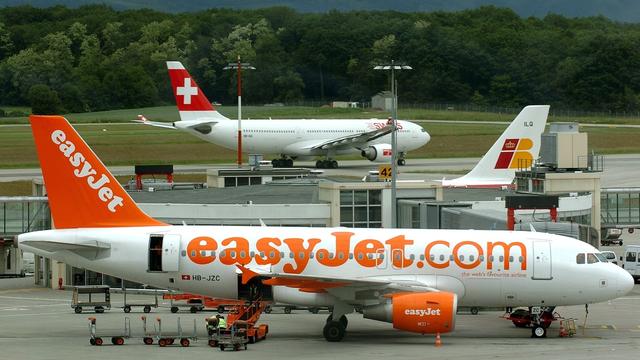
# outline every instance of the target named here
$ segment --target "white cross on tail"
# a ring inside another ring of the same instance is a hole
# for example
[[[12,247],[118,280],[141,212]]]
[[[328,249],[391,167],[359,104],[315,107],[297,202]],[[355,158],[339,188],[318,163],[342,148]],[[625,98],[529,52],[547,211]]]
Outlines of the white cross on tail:
[[[196,96],[198,93],[198,88],[196,87],[191,86],[191,78],[185,78],[184,81],[184,86],[182,87],[177,87],[176,90],[177,95],[179,95],[183,96],[183,102],[186,106],[187,105],[191,104],[191,98],[192,96]]]

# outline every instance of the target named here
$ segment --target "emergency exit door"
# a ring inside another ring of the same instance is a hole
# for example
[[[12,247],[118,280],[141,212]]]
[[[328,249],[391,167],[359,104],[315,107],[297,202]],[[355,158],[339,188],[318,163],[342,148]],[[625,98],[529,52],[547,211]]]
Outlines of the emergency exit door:
[[[532,279],[537,280],[548,280],[552,279],[551,245],[549,241],[533,241],[533,274]]]

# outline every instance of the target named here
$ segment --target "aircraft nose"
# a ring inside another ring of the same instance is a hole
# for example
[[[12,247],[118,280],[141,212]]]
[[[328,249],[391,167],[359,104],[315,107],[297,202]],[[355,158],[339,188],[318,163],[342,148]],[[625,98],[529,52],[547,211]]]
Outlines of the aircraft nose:
[[[617,273],[617,291],[619,296],[623,296],[627,294],[634,288],[635,282],[633,278],[629,272],[619,267],[616,269]]]
[[[430,140],[430,135],[429,133],[425,131],[423,134],[423,145],[428,143]]]

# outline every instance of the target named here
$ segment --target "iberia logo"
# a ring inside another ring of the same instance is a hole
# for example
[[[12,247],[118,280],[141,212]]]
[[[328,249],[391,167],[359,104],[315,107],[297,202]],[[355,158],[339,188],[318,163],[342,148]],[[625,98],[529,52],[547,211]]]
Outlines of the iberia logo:
[[[530,167],[533,160],[533,156],[529,151],[533,146],[533,141],[528,138],[522,138],[520,139],[506,139],[503,145],[502,149],[495,166],[495,169],[503,169],[526,168]]]

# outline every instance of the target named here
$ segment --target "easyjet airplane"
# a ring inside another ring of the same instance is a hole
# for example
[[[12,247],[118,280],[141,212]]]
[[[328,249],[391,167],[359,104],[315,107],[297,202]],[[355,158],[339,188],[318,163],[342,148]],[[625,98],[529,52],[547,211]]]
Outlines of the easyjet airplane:
[[[631,274],[608,261],[596,248],[575,239],[542,233],[499,231],[274,227],[169,226],[144,214],[78,134],[62,116],[31,116],[30,120],[56,229],[22,234],[17,237],[21,249],[76,266],[146,284],[219,298],[237,299],[251,296],[286,304],[330,307],[332,312],[324,324],[323,335],[329,341],[339,341],[344,337],[348,322],[346,316],[358,308],[365,318],[392,323],[394,328],[424,334],[454,331],[457,306],[492,307],[530,307],[533,337],[543,337],[547,333],[542,318],[557,306],[600,302],[626,295],[634,285]]]
[[[446,187],[491,188],[510,187],[514,181],[516,169],[527,169],[531,167],[534,161],[538,156],[540,150],[541,136],[545,128],[549,110],[549,105],[532,105],[524,108],[502,134],[489,150],[470,172],[459,178],[449,180],[443,179],[441,184]]]
[[[359,154],[364,158],[374,162],[389,162],[391,158],[391,132],[393,127],[387,120],[373,119],[337,119],[331,120],[319,119],[311,120],[294,119],[290,120],[242,120],[242,150],[249,153],[280,154],[280,158],[272,160],[273,167],[292,167],[294,159],[325,157],[315,163],[317,168],[338,168],[338,162],[334,159],[338,155]],[[232,150],[237,150],[238,123],[217,112],[180,61],[168,61],[167,65],[173,90],[181,120],[173,123],[147,121],[142,115],[138,121],[148,125],[185,131],[202,139]],[[407,152],[422,147],[430,140],[429,134],[419,125],[407,121],[397,120],[398,165],[404,165]]]

